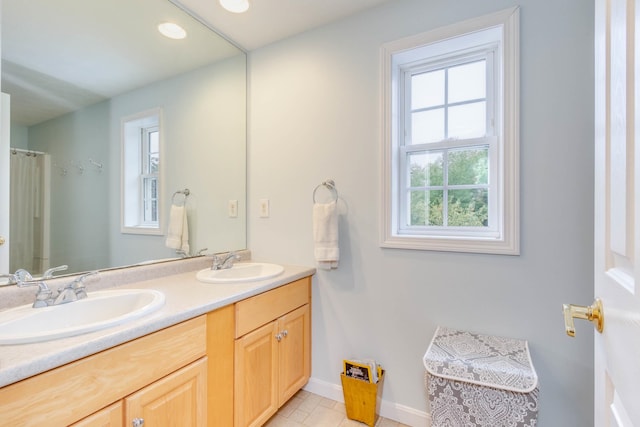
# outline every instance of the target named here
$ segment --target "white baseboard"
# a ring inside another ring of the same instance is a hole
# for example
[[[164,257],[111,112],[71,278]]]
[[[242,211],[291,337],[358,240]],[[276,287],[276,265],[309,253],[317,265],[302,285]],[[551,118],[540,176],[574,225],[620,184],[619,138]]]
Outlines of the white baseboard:
[[[431,427],[430,415],[428,413],[403,405],[387,401],[383,399],[380,405],[380,416],[393,420],[412,427]],[[338,384],[331,383],[317,379],[311,378],[304,388],[305,390],[323,397],[344,403],[344,399],[342,391],[342,387]]]

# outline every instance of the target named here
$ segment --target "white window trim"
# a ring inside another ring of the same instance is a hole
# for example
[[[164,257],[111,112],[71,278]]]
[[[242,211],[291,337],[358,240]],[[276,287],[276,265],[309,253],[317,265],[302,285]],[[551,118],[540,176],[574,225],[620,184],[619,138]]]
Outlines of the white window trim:
[[[158,190],[158,197],[156,200],[158,212],[158,221],[145,221],[145,206],[146,204],[145,179],[150,178],[155,178],[157,187],[159,183],[159,171],[156,173],[149,173],[141,172],[139,178],[140,179],[138,192],[140,193],[141,205],[139,212],[138,227],[142,228],[146,227],[155,229],[159,227],[160,213],[161,207],[159,204],[159,198],[160,194]],[[148,145],[149,133],[158,132],[158,136],[159,138],[160,128],[159,124],[141,128],[142,135],[141,138],[142,145],[141,149],[142,153],[142,169],[144,170],[149,168],[149,154]]]
[[[398,139],[398,146],[392,148],[399,151],[399,172],[407,172],[407,153],[441,150],[447,152],[459,148],[487,145],[490,159],[496,159],[498,140],[495,136],[494,128],[499,123],[495,106],[495,98],[497,94],[494,83],[501,78],[496,67],[494,58],[502,55],[495,55],[500,45],[496,42],[485,45],[477,42],[478,35],[473,36],[473,48],[447,55],[441,60],[434,60],[430,54],[424,65],[411,63],[407,65],[402,58],[394,66],[398,73],[398,81],[404,86],[410,82],[412,74],[449,67],[477,60],[485,60],[487,67],[486,124],[487,134],[481,137],[462,139],[446,139],[442,141],[417,144],[412,142],[407,145],[407,139],[413,140],[410,125],[410,97],[405,96],[409,88],[399,91],[400,106],[397,107],[404,117],[404,123],[398,123],[398,129],[393,131],[395,135],[404,135],[404,144]],[[496,197],[499,193],[497,186],[498,180],[496,176],[497,166],[489,169],[489,181],[485,186],[489,191],[489,227],[448,227],[432,226],[420,227],[407,225],[401,218],[406,217],[410,213],[405,211],[409,202],[407,190],[409,178],[406,173],[400,173],[398,179],[399,186],[398,197],[399,202],[398,217],[394,221],[397,225],[397,233],[403,235],[432,236],[463,237],[467,235],[476,237],[496,236],[499,228],[499,219],[495,214],[498,210]],[[457,38],[453,47],[455,49],[461,44]],[[497,37],[497,31],[491,29],[493,37]],[[443,188],[450,187],[445,181]],[[447,211],[447,203],[443,208]]]
[[[125,210],[125,201],[127,196],[125,178],[126,158],[125,160],[126,126],[127,122],[139,121],[154,115],[158,117],[157,123],[160,141],[159,147],[160,153],[160,162],[163,162],[164,149],[163,120],[162,109],[159,107],[128,116],[121,119],[121,204],[121,233],[126,234],[153,235],[165,235],[165,216],[162,209],[163,193],[164,168],[161,165],[158,175],[158,211],[159,219],[158,226],[148,226],[140,224],[139,209],[136,210],[135,214],[138,218],[138,224],[129,224],[127,218],[128,216]],[[138,197],[140,194],[140,187],[138,184]],[[139,174],[136,177],[138,180]]]
[[[382,106],[381,183],[382,193],[380,215],[380,247],[391,248],[514,255],[520,254],[519,209],[519,7],[508,9],[385,44],[381,49]],[[397,201],[399,186],[396,170],[399,160],[398,140],[395,132],[398,128],[398,117],[393,117],[394,105],[398,99],[397,88],[394,84],[396,69],[393,60],[406,51],[413,50],[436,42],[487,29],[498,27],[502,33],[502,77],[503,89],[501,95],[503,107],[497,114],[500,142],[498,146],[498,201],[498,236],[432,236],[399,234],[397,227]]]

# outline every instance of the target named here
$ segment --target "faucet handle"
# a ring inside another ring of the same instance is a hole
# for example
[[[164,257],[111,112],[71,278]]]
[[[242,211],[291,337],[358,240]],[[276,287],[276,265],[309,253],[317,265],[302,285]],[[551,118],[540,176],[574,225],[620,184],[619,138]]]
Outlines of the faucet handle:
[[[97,271],[90,271],[78,277],[69,284],[68,286],[74,288],[76,291],[76,293],[84,293],[84,296],[86,296],[86,292],[84,290],[84,280],[88,277],[95,275],[96,275],[100,272]]]
[[[56,272],[60,271],[64,271],[68,269],[68,265],[61,265],[59,266],[50,268],[45,271],[42,276],[42,279],[49,279],[53,277],[53,273]]]
[[[213,270],[217,270],[229,268],[233,265],[233,262],[242,258],[234,251],[223,254],[213,254],[213,260],[211,268]]]
[[[52,292],[50,288],[41,280],[34,280],[29,273],[23,270],[26,274],[29,280],[22,280],[16,271],[17,278],[16,285],[19,287],[38,286],[38,290],[36,296],[33,306],[35,308],[41,307],[45,307],[49,305],[48,301],[52,298]]]
[[[61,303],[74,301],[78,299],[82,299],[87,297],[87,295],[84,284],[84,279],[90,276],[98,274],[98,271],[91,271],[86,273],[79,276],[69,283],[60,287],[58,290],[58,295],[70,295],[70,297],[64,296],[60,301],[56,301],[56,303]]]
[[[228,253],[225,257],[221,267],[222,269],[230,268],[232,267],[234,262],[239,260],[242,258],[234,251]]]
[[[31,274],[25,269],[18,269],[14,274],[16,278],[16,282],[21,282],[34,280]]]
[[[69,283],[61,287],[61,289],[65,289],[69,288],[76,289],[83,289],[84,287],[84,281],[87,277],[95,275],[99,274],[98,273],[98,271],[90,271],[79,276]]]
[[[41,280],[35,280],[32,276],[27,270],[23,269],[18,269],[13,275],[15,280],[15,284],[19,287],[38,286],[39,288],[38,294],[43,293],[51,292],[47,285]]]
[[[95,270],[83,274],[76,278],[72,283],[72,284],[79,285],[83,285],[86,278],[91,276],[96,275],[100,272],[96,270]]]
[[[38,293],[43,293],[50,292],[50,290],[46,284],[42,279],[34,279],[32,275],[25,269],[19,269],[12,275],[15,280],[15,284],[19,287],[38,286],[39,288]]]
[[[41,280],[22,280],[18,279],[16,283],[17,286],[20,287],[39,286],[39,292],[50,292],[50,290],[48,286]]]

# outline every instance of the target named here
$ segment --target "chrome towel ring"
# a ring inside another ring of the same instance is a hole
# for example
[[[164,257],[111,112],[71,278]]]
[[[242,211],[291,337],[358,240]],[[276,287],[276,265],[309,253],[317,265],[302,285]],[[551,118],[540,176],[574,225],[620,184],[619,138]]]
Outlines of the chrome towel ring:
[[[322,182],[322,183],[315,187],[312,198],[314,203],[317,203],[316,198],[316,194],[319,188],[324,187],[325,187],[332,193],[333,197],[333,201],[337,202],[338,198],[338,193],[336,188],[335,183],[332,179],[328,179],[328,180]]]
[[[172,200],[172,204],[175,204],[175,200],[176,196],[180,194],[184,195],[183,206],[184,204],[185,206],[187,197],[190,195],[190,190],[187,188],[183,190],[179,190],[173,193]]]

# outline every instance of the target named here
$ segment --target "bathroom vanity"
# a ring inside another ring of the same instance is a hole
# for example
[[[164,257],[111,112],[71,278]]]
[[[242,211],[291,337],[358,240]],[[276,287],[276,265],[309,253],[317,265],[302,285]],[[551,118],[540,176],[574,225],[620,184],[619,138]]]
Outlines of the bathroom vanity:
[[[234,417],[236,426],[259,426],[265,422],[308,381],[310,374],[310,332],[310,278],[305,278],[284,286],[239,302],[235,304],[235,342]]]
[[[159,290],[167,296],[165,306],[157,312],[127,324],[87,334],[47,342],[0,347],[0,412],[0,420],[6,425],[139,426],[144,425],[261,426],[284,403],[308,381],[310,375],[311,333],[310,320],[312,268],[286,266],[283,274],[272,279],[248,283],[212,284],[198,282],[193,271],[127,284],[126,288],[150,288]]]

